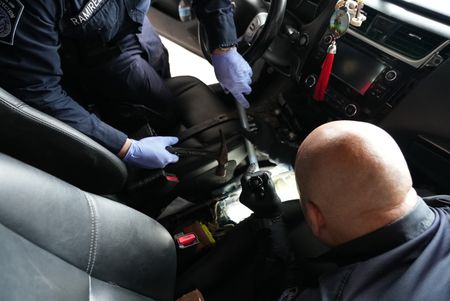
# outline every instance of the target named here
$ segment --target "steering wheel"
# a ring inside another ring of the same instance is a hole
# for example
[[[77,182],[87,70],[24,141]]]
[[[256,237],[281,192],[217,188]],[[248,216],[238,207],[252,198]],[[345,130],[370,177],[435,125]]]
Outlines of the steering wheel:
[[[279,31],[283,21],[287,0],[271,0],[270,4],[265,0],[233,0],[233,4],[235,8],[234,12],[236,29],[239,40],[237,47],[242,56],[251,64],[262,56]],[[210,52],[206,30],[200,22],[198,28],[198,33],[200,45],[204,56],[208,61],[211,61]]]

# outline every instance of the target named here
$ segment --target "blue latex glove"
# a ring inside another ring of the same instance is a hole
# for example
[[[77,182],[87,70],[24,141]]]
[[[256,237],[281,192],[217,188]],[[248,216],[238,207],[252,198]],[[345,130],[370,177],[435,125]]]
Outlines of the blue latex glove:
[[[132,139],[132,143],[128,151],[123,160],[125,162],[139,167],[151,169],[163,168],[170,163],[174,163],[178,161],[179,157],[167,151],[166,147],[178,143],[178,138],[176,137],[153,136],[155,137],[150,137],[144,138],[138,141]]]
[[[214,67],[215,74],[220,84],[225,91],[231,93],[234,97],[244,108],[248,108],[249,104],[246,98],[243,94],[249,94],[251,91],[250,83],[251,85],[252,70],[246,60],[237,52],[236,48],[233,48],[228,51],[218,54],[212,54],[211,56],[212,64]]]

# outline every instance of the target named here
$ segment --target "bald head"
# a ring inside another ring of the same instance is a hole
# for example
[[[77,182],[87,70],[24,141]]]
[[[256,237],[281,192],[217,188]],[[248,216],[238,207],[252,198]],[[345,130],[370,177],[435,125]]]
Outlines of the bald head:
[[[405,160],[397,144],[385,131],[371,124],[352,121],[334,121],[326,124],[314,130],[304,141],[298,150],[296,164],[296,176],[304,207],[317,212],[308,212],[318,216],[310,216],[305,212],[316,235],[325,242],[331,245],[337,245],[373,231],[401,217],[414,207],[416,200],[415,192],[412,187],[412,180]]]

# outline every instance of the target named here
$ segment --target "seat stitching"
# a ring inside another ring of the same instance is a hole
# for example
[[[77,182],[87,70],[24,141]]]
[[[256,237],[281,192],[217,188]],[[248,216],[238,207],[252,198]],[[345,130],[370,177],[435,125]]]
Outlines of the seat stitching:
[[[99,228],[97,208],[96,207],[95,201],[92,197],[92,204],[95,220],[95,233],[94,246],[92,263],[90,273],[89,271],[89,275],[91,275],[93,271],[95,265],[97,254],[98,246]],[[91,196],[88,197],[91,198]]]
[[[16,230],[12,228],[4,222],[0,220],[0,226],[2,226],[13,233],[39,248],[52,255],[56,257],[70,265],[82,271],[82,267],[76,264],[48,249],[46,245],[41,244],[28,237],[27,235]],[[89,207],[91,208],[93,214],[95,214],[94,218],[96,219],[96,214],[97,211],[95,203],[93,202],[93,198],[85,192],[82,192],[88,202]],[[95,257],[97,254],[97,249],[96,245],[98,240],[95,236],[95,238],[93,242],[95,247],[93,251],[94,256],[93,265],[95,262]],[[98,230],[96,229],[93,233],[96,236],[98,236]],[[94,224],[96,228],[98,228],[98,224],[97,219]],[[84,271],[87,272],[87,267]],[[90,206],[92,201],[92,207]]]
[[[90,275],[91,275],[95,262],[97,249],[97,238],[98,232],[97,225],[96,210],[94,202],[92,198],[86,193],[84,193],[86,199],[88,203],[90,213],[91,223],[91,237],[90,241],[89,254],[88,263],[86,268],[86,272]]]
[[[82,269],[78,266],[72,263],[66,259],[50,251],[46,248],[40,244],[30,239],[24,235],[11,228],[0,221],[0,226],[4,227],[7,230],[30,243],[44,251],[50,254],[55,257],[60,259],[62,261],[66,262],[67,264],[72,266],[77,269],[81,270]]]
[[[94,215],[92,206],[90,198],[85,194],[85,197],[87,201],[89,207],[89,211],[91,222],[91,234],[89,252],[88,261],[87,266],[85,271],[89,274],[90,266],[91,262],[94,237]]]

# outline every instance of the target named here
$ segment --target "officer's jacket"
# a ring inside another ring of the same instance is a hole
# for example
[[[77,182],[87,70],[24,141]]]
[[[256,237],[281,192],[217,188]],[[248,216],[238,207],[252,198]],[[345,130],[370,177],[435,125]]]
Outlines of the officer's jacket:
[[[60,53],[60,48],[68,41],[78,44],[83,51],[94,51],[104,46],[111,46],[128,34],[138,33],[149,8],[150,0],[0,0],[0,86],[28,104],[68,124],[94,139],[115,153],[119,151],[126,139],[126,135],[99,120],[95,115],[88,112],[68,95],[61,86],[62,71]],[[194,0],[194,7],[200,19],[208,29],[211,47],[228,46],[237,42],[230,0]]]
[[[425,199],[425,203],[420,197],[416,208],[404,217],[385,227],[335,248],[320,258],[335,263],[340,266],[335,271],[321,277],[319,281],[319,287],[306,289],[301,293],[296,287],[285,291],[279,301],[306,300],[310,301],[319,300],[415,300],[419,301],[428,300],[439,301],[450,300],[450,196],[438,196]]]

